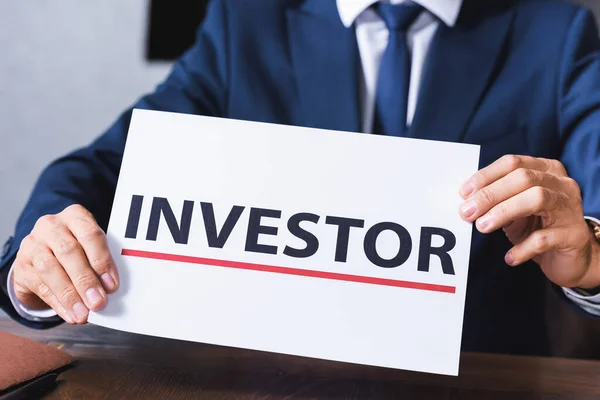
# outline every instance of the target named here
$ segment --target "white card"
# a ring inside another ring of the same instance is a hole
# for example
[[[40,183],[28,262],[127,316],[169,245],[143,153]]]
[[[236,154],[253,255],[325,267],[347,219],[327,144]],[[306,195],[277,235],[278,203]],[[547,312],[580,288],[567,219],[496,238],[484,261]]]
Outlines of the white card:
[[[121,287],[101,312],[89,314],[90,323],[141,334],[347,362],[452,375],[458,374],[462,328],[472,227],[458,216],[460,185],[478,169],[479,146],[342,132],[152,111],[134,110],[108,231],[109,244],[120,274]]]

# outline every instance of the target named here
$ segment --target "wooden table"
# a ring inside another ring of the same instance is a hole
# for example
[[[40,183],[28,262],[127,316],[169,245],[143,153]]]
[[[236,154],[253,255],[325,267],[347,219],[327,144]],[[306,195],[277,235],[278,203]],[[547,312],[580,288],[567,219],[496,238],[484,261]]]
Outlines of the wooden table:
[[[490,400],[503,399],[600,399],[600,362],[568,359],[476,354],[462,354],[460,377],[447,377],[274,354],[156,338],[114,331],[90,325],[76,327],[64,325],[50,330],[38,331],[25,328],[7,319],[0,319],[0,330],[6,331],[58,346],[79,359],[75,366],[60,375],[57,387],[46,397],[50,399],[132,399],[136,398],[173,399],[214,398],[218,399],[319,398],[464,399]]]

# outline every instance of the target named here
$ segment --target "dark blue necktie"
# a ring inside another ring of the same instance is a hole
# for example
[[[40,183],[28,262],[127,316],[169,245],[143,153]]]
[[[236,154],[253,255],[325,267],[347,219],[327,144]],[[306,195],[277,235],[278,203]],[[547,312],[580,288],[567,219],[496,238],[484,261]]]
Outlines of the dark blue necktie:
[[[411,61],[406,42],[406,31],[420,13],[423,8],[410,0],[396,5],[388,4],[380,4],[376,7],[380,15],[389,30],[389,41],[381,62],[377,84],[373,133],[394,136],[405,136]]]

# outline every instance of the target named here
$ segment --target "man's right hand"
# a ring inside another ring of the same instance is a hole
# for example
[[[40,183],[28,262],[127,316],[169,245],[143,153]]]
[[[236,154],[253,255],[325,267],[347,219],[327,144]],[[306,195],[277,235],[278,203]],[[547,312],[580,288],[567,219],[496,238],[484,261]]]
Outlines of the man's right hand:
[[[106,305],[107,294],[117,290],[119,283],[118,273],[113,259],[109,251],[105,235],[90,212],[80,205],[72,205],[56,215],[47,215],[40,218],[31,233],[23,239],[13,267],[13,281],[16,297],[27,307],[33,309],[44,309],[50,307],[67,322],[74,324],[86,323],[90,310],[100,310]]]

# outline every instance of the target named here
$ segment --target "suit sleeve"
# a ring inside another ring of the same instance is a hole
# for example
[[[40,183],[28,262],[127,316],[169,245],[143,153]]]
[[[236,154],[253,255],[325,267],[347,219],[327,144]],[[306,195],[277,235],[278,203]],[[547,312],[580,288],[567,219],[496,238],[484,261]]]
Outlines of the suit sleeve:
[[[106,231],[124,149],[132,108],[146,109],[215,116],[223,116],[227,106],[227,79],[228,25],[225,0],[215,0],[210,3],[203,23],[198,31],[195,44],[177,61],[168,77],[154,92],[141,98],[131,109],[123,113],[108,130],[89,145],[54,161],[41,174],[25,207],[17,222],[14,235],[7,243],[0,259],[0,306],[11,316],[23,324],[36,328],[49,328],[52,324],[30,322],[20,318],[12,306],[8,296],[5,276],[14,259],[23,238],[29,234],[39,217],[48,214],[56,214],[72,204],[81,204],[92,213],[101,227]]]
[[[584,215],[593,219],[600,219],[600,37],[594,16],[589,10],[580,9],[573,19],[569,33],[565,42],[559,75],[558,96],[558,117],[559,131],[564,144],[563,153],[561,159],[571,177],[579,183],[582,192]],[[575,306],[576,310],[594,316],[600,316],[600,304],[591,297],[588,302],[582,295],[575,298],[575,292],[569,289],[560,288],[553,285],[557,294]]]
[[[561,160],[567,169],[570,176],[578,182],[582,191],[584,214],[600,220],[600,38],[594,17],[590,11],[581,9],[574,18],[570,32],[564,46],[563,62],[560,71],[558,115],[559,128],[564,142],[564,148]]]

